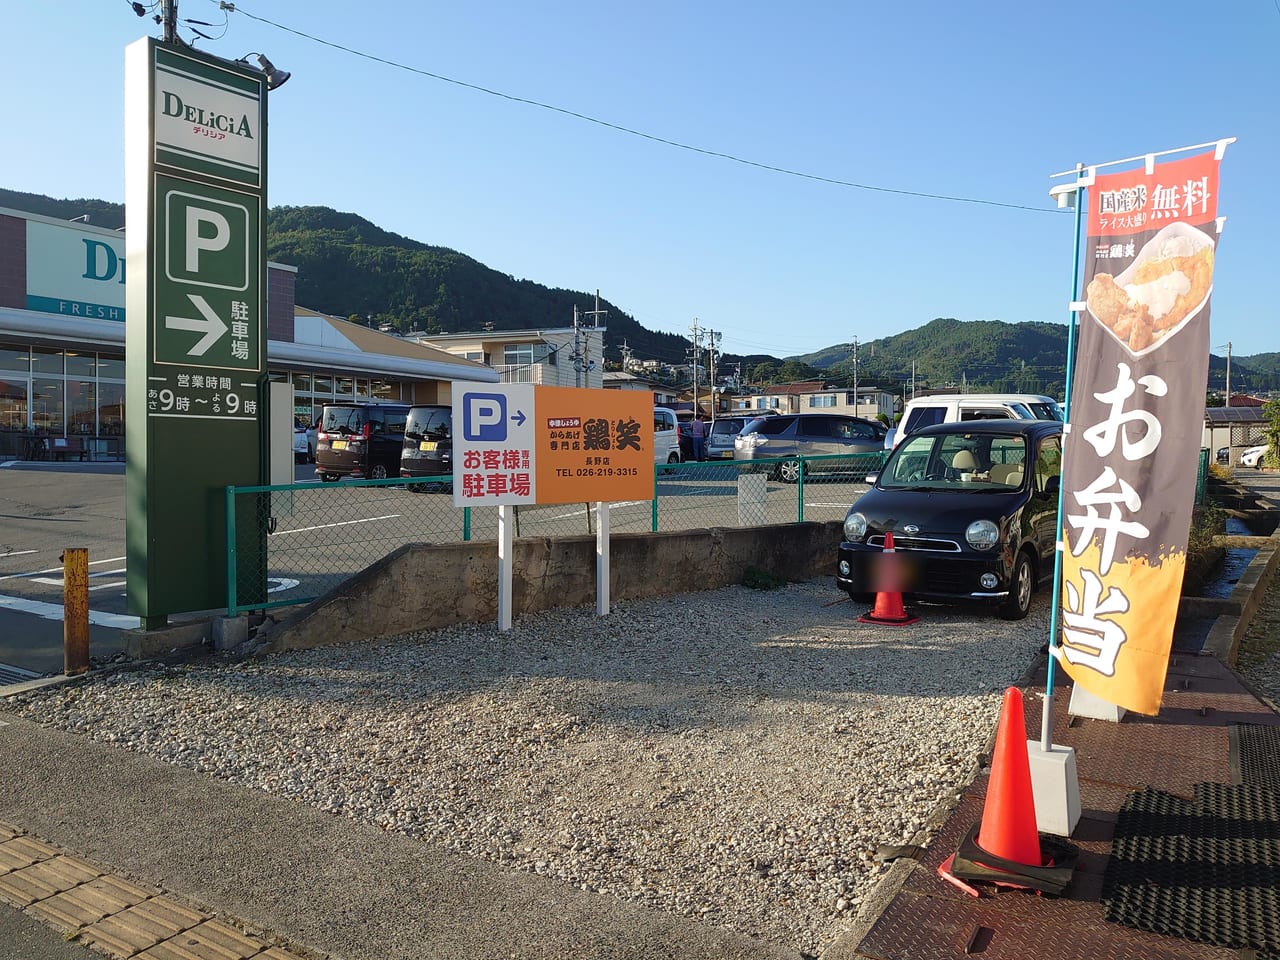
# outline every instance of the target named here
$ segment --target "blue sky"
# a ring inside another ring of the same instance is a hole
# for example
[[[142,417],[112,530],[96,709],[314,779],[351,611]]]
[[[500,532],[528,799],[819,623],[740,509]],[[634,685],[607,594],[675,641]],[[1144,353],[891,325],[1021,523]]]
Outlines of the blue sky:
[[[198,47],[231,59],[260,51],[293,77],[270,97],[269,203],[327,205],[423,242],[454,248],[518,279],[600,293],[651,329],[687,334],[692,321],[721,332],[725,352],[793,355],[918,327],[937,317],[1066,323],[1070,282],[1072,218],[1052,211],[1049,173],[1235,135],[1223,163],[1219,212],[1229,217],[1218,253],[1211,338],[1217,354],[1280,351],[1280,330],[1266,278],[1276,274],[1280,1],[1124,3],[1075,8],[1024,2],[877,4],[827,2],[784,5],[749,0],[629,4],[551,0],[540,2],[338,4],[329,0],[246,0],[226,15],[215,0],[180,0],[179,19],[206,21]],[[51,195],[123,201],[123,56],[127,44],[160,29],[121,0],[10,4],[0,78],[8,92],[0,136],[0,186]],[[451,79],[551,105],[683,144],[830,179],[1026,206],[1029,210],[870,191],[791,176],[654,142],[587,121],[371,61],[292,31]]]

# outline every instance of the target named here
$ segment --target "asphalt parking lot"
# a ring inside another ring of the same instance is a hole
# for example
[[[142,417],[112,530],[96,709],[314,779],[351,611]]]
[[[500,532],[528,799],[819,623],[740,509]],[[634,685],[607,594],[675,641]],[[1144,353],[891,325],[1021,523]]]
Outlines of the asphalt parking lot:
[[[33,463],[13,461],[0,464],[0,663],[44,674],[62,668],[62,551],[76,546],[89,550],[91,657],[106,659],[123,649],[122,632],[137,626],[137,618],[129,614],[126,591],[125,472],[124,463]],[[312,465],[296,464],[294,491],[272,499],[273,532],[269,542],[268,586],[271,601],[312,599],[405,543],[495,539],[497,534],[497,508],[477,508],[464,517],[447,492],[414,492],[404,487],[318,483]],[[659,475],[658,530],[737,525],[754,519],[744,515],[733,463],[680,466]],[[755,505],[754,523],[794,521],[802,508],[806,520],[837,520],[866,485],[862,475],[836,475],[800,486],[771,481],[763,485],[764,499]],[[580,536],[593,534],[595,520],[587,504],[554,504],[516,509],[517,536]],[[634,501],[611,505],[611,530],[616,533],[651,531],[654,522],[652,501]]]

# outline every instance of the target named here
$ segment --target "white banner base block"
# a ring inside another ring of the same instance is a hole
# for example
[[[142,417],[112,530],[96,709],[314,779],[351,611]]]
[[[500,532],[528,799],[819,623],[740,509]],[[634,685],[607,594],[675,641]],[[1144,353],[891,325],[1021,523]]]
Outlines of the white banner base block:
[[[1078,684],[1073,684],[1068,711],[1070,716],[1075,716],[1119,723],[1127,711],[1123,708],[1109,702],[1087,691]]]
[[[1027,740],[1037,828],[1039,832],[1069,838],[1081,816],[1079,788],[1074,751],[1072,747],[1052,744],[1048,752],[1042,751],[1040,740]]]

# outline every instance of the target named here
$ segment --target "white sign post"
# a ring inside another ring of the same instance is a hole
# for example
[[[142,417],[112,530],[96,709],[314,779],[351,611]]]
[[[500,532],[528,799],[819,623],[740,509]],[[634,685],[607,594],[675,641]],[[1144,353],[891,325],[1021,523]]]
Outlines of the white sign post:
[[[495,504],[498,508],[498,625],[501,632],[512,628],[514,505],[549,503],[595,503],[598,517],[596,547],[597,613],[606,616],[610,610],[609,557],[610,515],[606,495],[618,500],[653,496],[653,444],[647,399],[618,392],[511,384],[485,385],[454,383],[453,394],[454,504],[462,508]]]

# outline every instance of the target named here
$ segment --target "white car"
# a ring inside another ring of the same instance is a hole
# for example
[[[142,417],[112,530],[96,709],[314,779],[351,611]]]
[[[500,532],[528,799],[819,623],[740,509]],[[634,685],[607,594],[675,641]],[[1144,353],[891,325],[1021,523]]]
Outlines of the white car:
[[[315,462],[317,431],[315,427],[308,427],[301,423],[295,424],[293,440],[293,450],[295,457],[295,462],[308,463]]]
[[[1240,465],[1260,469],[1262,465],[1262,461],[1269,448],[1269,444],[1263,444],[1246,448],[1242,453],[1239,461]]]

